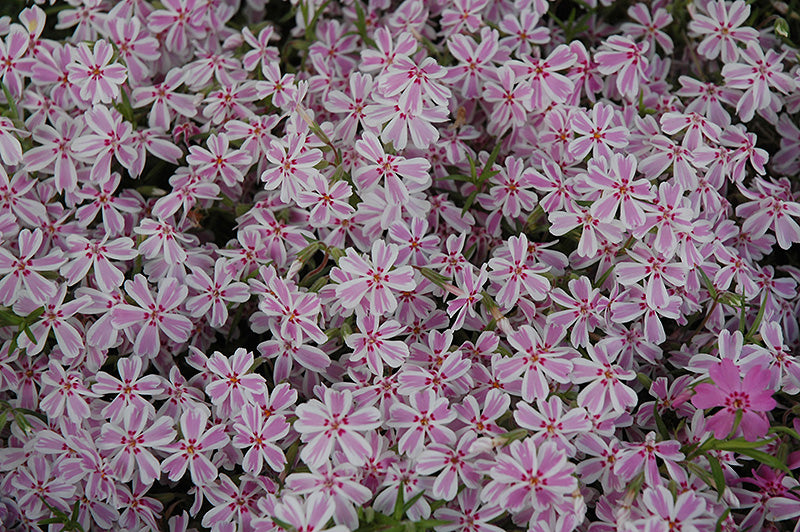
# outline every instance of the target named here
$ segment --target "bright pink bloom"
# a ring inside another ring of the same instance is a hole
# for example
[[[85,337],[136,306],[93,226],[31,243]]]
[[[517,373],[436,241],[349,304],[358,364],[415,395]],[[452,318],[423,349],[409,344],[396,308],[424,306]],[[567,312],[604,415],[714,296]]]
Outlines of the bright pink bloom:
[[[695,387],[695,394],[692,398],[692,404],[698,408],[705,409],[723,407],[719,411],[708,419],[707,428],[713,431],[716,439],[724,439],[732,431],[735,417],[741,414],[741,422],[737,430],[743,433],[745,438],[750,441],[755,441],[765,435],[769,427],[769,422],[765,413],[776,407],[776,401],[772,398],[773,390],[769,386],[771,376],[768,369],[761,367],[750,367],[742,381],[740,370],[732,360],[726,358],[709,369],[709,375],[714,384],[702,383]]]
[[[180,431],[182,438],[179,442],[173,443],[164,449],[174,453],[164,460],[161,465],[162,470],[166,472],[170,480],[178,481],[185,473],[188,466],[192,480],[196,485],[204,486],[216,479],[218,473],[217,468],[207,455],[210,451],[222,448],[228,444],[229,438],[225,433],[225,425],[213,425],[207,429],[209,416],[207,412],[201,409],[189,409],[180,416]]]

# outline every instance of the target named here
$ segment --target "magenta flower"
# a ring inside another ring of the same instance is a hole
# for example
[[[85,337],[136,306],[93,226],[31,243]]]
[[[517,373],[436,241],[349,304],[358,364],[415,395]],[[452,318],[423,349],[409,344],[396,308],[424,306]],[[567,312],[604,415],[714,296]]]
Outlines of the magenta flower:
[[[221,448],[228,444],[229,438],[225,433],[225,425],[217,425],[207,428],[209,414],[201,409],[188,409],[180,417],[180,431],[183,438],[178,442],[169,445],[164,449],[174,453],[161,463],[161,469],[167,473],[170,480],[178,481],[185,473],[188,466],[192,480],[196,485],[203,486],[215,480],[217,476],[217,468],[207,455],[210,451]]]
[[[97,441],[98,448],[110,452],[110,464],[114,469],[116,477],[122,482],[128,482],[134,475],[137,469],[139,478],[143,484],[149,484],[160,477],[161,467],[159,462],[147,448],[165,448],[171,443],[176,435],[171,418],[164,416],[154,420],[150,420],[146,410],[136,408],[126,409],[121,421],[122,427],[117,422],[104,424],[100,436]]]
[[[242,466],[246,472],[256,475],[261,473],[264,463],[268,464],[271,469],[277,472],[282,472],[287,461],[283,451],[277,444],[288,434],[290,427],[283,415],[271,415],[265,418],[261,406],[250,404],[244,406],[239,417],[240,422],[233,425],[236,432],[231,444],[237,448],[248,449],[242,461]]]
[[[737,430],[742,432],[747,440],[754,441],[764,436],[769,428],[769,422],[765,413],[770,411],[778,404],[772,397],[773,391],[769,386],[771,376],[768,369],[758,366],[749,368],[743,380],[740,375],[740,370],[732,360],[726,358],[709,369],[709,375],[714,384],[702,383],[695,387],[695,394],[692,398],[692,404],[698,408],[704,409],[722,407],[719,411],[709,418],[706,427],[714,433],[716,439],[724,439],[731,432],[736,416],[741,414],[741,422]]]
[[[69,81],[80,88],[80,96],[84,101],[93,105],[99,103],[110,104],[120,96],[120,86],[127,78],[127,70],[125,66],[118,63],[110,63],[113,55],[113,48],[106,40],[100,40],[95,43],[92,51],[86,43],[80,43],[77,49],[75,60],[67,66]]]
[[[154,356],[158,353],[161,346],[159,330],[174,341],[182,343],[189,339],[193,326],[190,320],[175,310],[183,302],[188,293],[188,288],[181,286],[175,278],[166,278],[159,281],[157,299],[153,297],[145,277],[138,273],[134,279],[125,282],[125,291],[138,305],[123,304],[115,306],[112,311],[112,322],[115,328],[121,329],[135,325],[139,327],[134,344],[134,351],[137,355]]]
[[[298,406],[295,412],[298,418],[292,427],[299,433],[304,444],[299,457],[312,468],[317,468],[327,463],[335,447],[342,451],[348,462],[355,465],[362,465],[371,451],[363,433],[380,427],[381,419],[379,411],[372,407],[355,405],[350,390],[336,391],[324,387],[321,401],[314,399]]]
[[[364,259],[351,248],[347,248],[346,255],[339,260],[339,267],[351,275],[352,279],[336,286],[336,295],[344,307],[350,309],[356,308],[363,312],[367,311],[380,316],[394,311],[397,307],[397,301],[391,290],[404,291],[413,290],[416,285],[412,268],[407,266],[391,269],[398,257],[398,250],[396,244],[386,244],[380,239],[372,244],[372,260]]]

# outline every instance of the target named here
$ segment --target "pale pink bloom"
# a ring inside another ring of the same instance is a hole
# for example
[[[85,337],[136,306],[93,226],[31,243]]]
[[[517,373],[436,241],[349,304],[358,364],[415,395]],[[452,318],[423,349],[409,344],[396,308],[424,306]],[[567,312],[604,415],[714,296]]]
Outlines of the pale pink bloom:
[[[621,284],[628,286],[646,279],[645,291],[648,305],[652,308],[657,309],[665,308],[670,304],[670,299],[665,282],[675,286],[684,286],[688,269],[685,264],[673,261],[673,256],[666,254],[655,253],[649,247],[637,244],[628,254],[635,262],[626,261],[618,263],[615,267],[615,274]]]
[[[483,83],[494,81],[497,77],[494,72],[493,60],[498,53],[499,47],[498,41],[499,35],[496,30],[484,27],[481,31],[478,43],[471,37],[457,33],[450,36],[447,42],[448,49],[458,62],[455,66],[449,67],[445,80],[454,86],[461,85],[461,94],[467,98],[476,98],[481,95]],[[526,92],[530,93],[530,88]]]
[[[324,104],[327,111],[334,113],[345,114],[345,116],[340,118],[335,130],[337,137],[348,143],[352,141],[356,134],[357,127],[361,125],[362,129],[366,129],[364,106],[370,97],[373,87],[373,80],[369,74],[363,75],[359,73],[350,74],[349,83],[349,95],[339,90],[334,90],[328,93]]]
[[[189,244],[191,241],[187,236],[176,230],[174,226],[166,221],[156,221],[145,217],[134,230],[136,234],[148,236],[139,246],[139,253],[146,258],[151,259],[162,256],[170,265],[180,264],[187,260],[187,254],[179,241]]]
[[[633,389],[622,382],[635,379],[635,372],[624,369],[616,362],[622,346],[621,342],[613,340],[602,340],[593,347],[590,343],[585,346],[590,358],[576,358],[573,362],[572,382],[580,384],[589,383],[580,390],[577,403],[587,409],[590,414],[599,414],[609,410],[620,414],[637,404],[637,396]]]
[[[601,103],[597,103],[592,107],[591,116],[581,109],[577,109],[570,116],[570,122],[572,129],[577,135],[569,144],[569,152],[577,159],[583,159],[591,150],[593,159],[602,156],[610,159],[614,149],[622,149],[628,145],[628,127],[614,126],[615,111],[612,106]]]
[[[207,314],[211,310],[209,324],[213,327],[220,328],[227,322],[228,316],[227,302],[234,303],[244,303],[250,299],[250,289],[247,284],[233,281],[233,274],[227,266],[225,260],[221,258],[214,263],[214,276],[213,280],[202,268],[193,268],[191,273],[186,279],[186,283],[199,294],[188,298],[186,302],[186,310],[191,313],[191,317],[199,317]]]
[[[168,478],[173,481],[181,480],[188,466],[192,480],[196,485],[204,486],[215,480],[218,473],[217,468],[207,455],[211,451],[222,448],[228,444],[229,438],[225,433],[225,425],[213,425],[208,429],[208,413],[201,409],[189,409],[181,415],[180,426],[181,440],[164,448],[173,454],[165,459],[161,464],[161,469],[168,474]]]
[[[485,264],[483,264],[476,278],[473,268],[464,268],[460,273],[456,274],[457,291],[456,298],[448,302],[447,307],[447,313],[451,316],[456,315],[451,327],[457,329],[462,327],[467,316],[474,318],[479,318],[474,308],[475,304],[483,299],[482,290],[488,278],[488,274]]]
[[[78,187],[78,178],[76,166],[77,156],[72,147],[72,141],[77,137],[82,126],[80,122],[65,116],[60,116],[55,123],[55,127],[45,124],[38,126],[34,131],[33,138],[41,145],[26,151],[24,157],[25,166],[28,171],[44,171],[54,174],[56,187],[59,192],[72,192]],[[15,164],[8,161],[3,157],[5,164]],[[0,144],[2,144],[2,135],[0,135]]]
[[[649,62],[645,55],[649,47],[648,42],[635,43],[630,38],[616,35],[608,38],[595,55],[598,71],[605,75],[616,74],[616,86],[619,92],[628,100],[632,100],[638,97],[640,90],[639,83],[646,79]]]
[[[540,17],[537,13],[528,7],[525,7],[517,13],[510,13],[505,15],[498,25],[498,28],[507,36],[500,39],[500,45],[512,51],[516,51],[520,55],[530,54],[534,45],[542,45],[550,42],[550,30],[539,25]]]
[[[80,43],[77,48],[74,61],[67,66],[69,81],[80,87],[80,96],[84,101],[93,105],[100,103],[110,104],[120,96],[120,86],[127,78],[127,70],[124,65],[117,63],[110,63],[113,55],[113,48],[106,40],[100,40],[95,43],[92,51],[86,43]]]
[[[166,75],[163,81],[153,86],[135,88],[131,95],[131,103],[134,108],[149,106],[148,125],[152,128],[160,128],[165,131],[169,129],[175,112],[189,118],[194,117],[197,113],[201,94],[184,94],[177,92],[178,87],[184,82],[185,74],[181,69],[173,68]]]
[[[519,403],[513,417],[519,426],[533,432],[533,440],[539,445],[552,440],[560,451],[565,451],[569,457],[575,457],[576,451],[573,441],[577,436],[591,430],[592,425],[584,408],[568,408],[565,413],[563,401],[557,397],[550,397],[547,401],[541,396],[536,398],[536,408],[524,402]]]
[[[664,7],[654,8],[642,3],[638,3],[628,8],[627,14],[637,23],[625,23],[621,26],[620,30],[623,34],[635,37],[643,37],[646,42],[648,42],[651,53],[655,54],[655,45],[657,42],[666,54],[672,54],[674,46],[671,38],[668,34],[661,30],[670,25],[673,21],[673,17]],[[655,10],[651,14],[651,9]]]
[[[208,149],[197,146],[189,146],[190,153],[186,158],[187,163],[197,167],[197,171],[200,176],[212,179],[220,177],[225,185],[232,187],[241,182],[244,178],[245,173],[252,163],[250,155],[242,149],[230,149],[228,137],[224,134],[215,135],[211,134],[207,141]]]
[[[571,202],[565,211],[550,212],[549,217],[551,224],[550,233],[556,236],[560,236],[577,227],[581,227],[582,231],[576,252],[582,257],[593,258],[598,254],[601,242],[619,243],[623,238],[623,225],[618,220],[603,220],[593,215],[590,210]]]
[[[23,161],[23,154],[22,147],[17,137],[28,136],[26,132],[15,127],[13,121],[6,117],[0,117],[0,160],[10,167],[14,166]],[[31,150],[26,150],[27,155]]]
[[[591,159],[588,165],[588,176],[591,186],[602,191],[601,197],[592,204],[592,213],[599,218],[607,220],[615,217],[619,208],[619,219],[628,229],[635,229],[645,223],[644,205],[648,205],[655,196],[651,190],[650,181],[643,179],[634,179],[636,170],[636,158],[632,155],[625,156],[618,153],[610,157],[610,165],[602,165]]]
[[[373,37],[376,44],[376,49],[372,49],[365,47],[361,51],[361,61],[359,64],[359,69],[364,72],[371,72],[378,71],[383,72],[399,58],[412,55],[417,48],[418,42],[410,32],[400,32],[395,36],[396,42],[393,42],[393,36],[389,29],[383,26],[379,26],[376,30]]]
[[[132,146],[133,137],[131,124],[125,121],[116,109],[110,109],[101,105],[96,105],[83,115],[91,133],[84,134],[74,140],[72,144],[73,152],[77,154],[79,159],[88,163],[92,163],[92,168],[89,178],[93,183],[102,184],[108,181],[111,177],[111,163],[114,158],[122,164],[125,168],[130,170],[137,157],[137,152]]]
[[[260,63],[265,64],[279,60],[279,53],[276,47],[269,45],[270,41],[278,40],[278,36],[273,26],[267,26],[260,31],[257,37],[252,33],[249,27],[245,26],[242,30],[242,36],[245,42],[254,49],[247,52],[242,59],[242,65],[248,71],[253,71]]]
[[[90,392],[84,384],[82,376],[76,371],[66,372],[60,364],[51,359],[47,371],[43,373],[42,378],[43,391],[50,390],[41,400],[39,406],[48,416],[52,420],[56,420],[66,412],[67,417],[73,422],[79,424],[90,415],[90,409],[86,397],[97,397],[97,394]]]
[[[217,351],[209,359],[207,365],[211,378],[205,389],[213,404],[219,408],[220,415],[228,417],[239,411],[247,404],[254,404],[256,394],[263,392],[266,388],[266,381],[262,375],[254,373],[249,373],[254,361],[253,353],[238,347],[231,357],[226,357]]]
[[[67,243],[66,256],[68,261],[60,267],[60,272],[66,279],[68,285],[73,285],[86,277],[91,268],[94,273],[94,279],[101,290],[107,292],[122,285],[124,278],[123,272],[110,261],[128,261],[139,255],[133,247],[134,243],[130,237],[122,237],[110,240],[108,233],[100,240],[90,240],[78,235],[67,235]]]
[[[442,11],[440,22],[444,35],[451,35],[461,33],[464,29],[471,33],[477,32],[482,25],[482,20],[481,13],[488,4],[488,0],[456,0]]]
[[[43,506],[45,502],[50,505],[59,509],[64,512],[69,512],[72,500],[76,489],[76,485],[56,474],[50,460],[40,455],[34,454],[25,460],[20,465],[8,479],[18,495],[17,504],[33,515],[44,515],[50,510]]]
[[[496,301],[506,309],[515,306],[523,290],[528,296],[537,301],[544,300],[551,289],[549,280],[541,274],[545,273],[550,269],[545,266],[529,264],[528,259],[528,242],[527,237],[523,232],[519,237],[513,236],[508,239],[509,259],[496,257],[489,260],[488,264],[491,269],[490,278],[493,282],[499,283],[500,287]]]
[[[408,405],[396,401],[390,408],[390,420],[386,423],[391,427],[398,429],[399,440],[398,452],[412,456],[417,456],[424,449],[427,438],[434,443],[449,445],[456,441],[455,433],[449,427],[450,422],[454,420],[457,414],[449,408],[449,401],[443,397],[437,397],[433,390],[428,389],[411,394],[408,398]]]
[[[308,190],[299,191],[296,200],[299,207],[310,208],[309,221],[313,226],[327,226],[333,218],[345,218],[351,215],[354,211],[353,207],[347,202],[352,195],[352,187],[344,180],[332,181],[321,174],[317,174],[311,177]]]
[[[262,98],[271,97],[272,104],[279,108],[287,110],[291,107],[292,103],[296,97],[298,90],[295,83],[295,78],[294,74],[284,74],[282,77],[278,61],[262,62],[262,70],[265,80],[260,83],[258,97]]]
[[[114,470],[116,478],[123,483],[132,479],[137,470],[140,481],[144,484],[150,484],[161,476],[161,467],[159,462],[147,448],[166,448],[176,436],[172,419],[166,416],[151,420],[144,409],[126,409],[119,426],[119,422],[105,423],[97,442],[98,449],[109,451],[110,465]]]
[[[39,272],[57,270],[64,262],[62,253],[55,249],[45,256],[37,257],[44,241],[44,236],[41,229],[36,229],[32,232],[28,229],[24,229],[18,234],[19,257],[13,255],[5,246],[0,248],[0,275],[4,275],[0,280],[0,303],[6,306],[12,305],[23,294],[22,287],[27,291],[27,295],[37,302],[42,302],[56,295],[58,285],[42,276]]]
[[[319,149],[306,147],[307,137],[296,133],[291,133],[286,140],[273,140],[267,157],[271,167],[261,173],[261,180],[265,182],[265,188],[270,191],[280,187],[280,197],[282,202],[286,203],[297,199],[301,191],[306,190],[310,187],[310,180],[320,172],[314,167],[322,160],[322,153]]]
[[[378,79],[378,85],[382,92],[383,97],[392,99],[399,96],[400,102],[408,102],[411,109],[418,109],[424,105],[424,97],[437,106],[447,105],[452,92],[439,80],[445,76],[447,72],[443,67],[439,66],[434,58],[428,56],[418,65],[410,58],[402,56],[396,59]]]
[[[246,472],[256,475],[261,474],[265,461],[273,471],[282,472],[287,461],[283,451],[276,443],[280,443],[289,432],[290,427],[283,415],[271,415],[267,417],[263,416],[262,408],[256,405],[248,404],[243,407],[240,417],[236,418],[241,422],[234,424],[236,434],[231,442],[235,448],[248,449],[242,461],[242,466]]]
[[[384,363],[393,368],[398,368],[404,363],[409,354],[409,348],[403,340],[388,340],[400,334],[406,329],[396,321],[388,320],[381,324],[379,319],[370,315],[357,317],[357,325],[360,332],[348,335],[345,339],[346,344],[354,351],[349,357],[352,362],[366,361],[367,366],[374,375],[383,375]]]
[[[354,277],[336,286],[336,294],[344,308],[352,309],[356,308],[362,311],[369,311],[377,315],[383,315],[394,311],[397,307],[397,300],[391,291],[402,291],[413,290],[416,285],[412,269],[409,265],[392,269],[398,257],[398,250],[395,244],[386,244],[380,239],[372,244],[372,260],[363,258],[351,248],[347,248],[346,255],[339,260],[339,267]]]
[[[486,81],[483,91],[483,99],[494,104],[493,112],[489,115],[490,121],[488,131],[495,135],[500,136],[510,127],[520,127],[525,125],[528,112],[532,111],[531,104],[532,88],[520,80],[511,67],[507,65],[503,65],[496,70],[497,84],[493,81]]]
[[[4,40],[0,39],[0,79],[7,88],[13,97],[17,98],[22,95],[24,86],[23,78],[31,75],[33,67],[36,63],[34,59],[25,57],[29,47],[29,36],[22,26],[13,24]]]
[[[747,122],[751,120],[755,112],[771,107],[774,96],[770,91],[771,87],[786,95],[795,90],[796,86],[794,79],[788,74],[783,72],[783,60],[787,52],[781,54],[771,49],[765,54],[758,42],[749,42],[746,49],[740,53],[746,64],[738,63],[726,63],[722,70],[727,87],[746,90],[737,103],[736,110],[743,121]]]
[[[739,55],[738,43],[751,44],[758,44],[758,31],[750,27],[742,26],[749,17],[752,7],[743,0],[737,0],[731,3],[724,0],[711,0],[704,5],[709,16],[699,14],[695,10],[691,11],[692,20],[689,24],[689,29],[704,37],[702,41],[697,48],[697,52],[709,59],[716,59],[721,53],[721,58],[724,64],[729,64],[735,62]]]
[[[530,108],[541,111],[545,109],[551,104],[565,103],[573,92],[574,88],[573,81],[559,72],[569,68],[577,61],[577,55],[567,46],[562,44],[555,47],[549,55],[545,58],[530,56],[523,56],[522,61],[513,60],[508,63],[520,79],[530,82],[532,88]]]
[[[125,282],[126,293],[139,305],[122,304],[115,306],[112,311],[112,322],[115,328],[122,329],[133,326],[139,326],[133,348],[136,355],[154,356],[159,352],[161,341],[159,331],[163,331],[171,340],[181,343],[189,339],[193,326],[190,320],[175,310],[183,302],[188,293],[188,288],[181,285],[174,277],[163,278],[159,283],[156,300],[152,295],[145,276],[138,273],[134,279]]]
[[[538,197],[531,189],[536,181],[545,179],[535,169],[530,167],[526,168],[523,159],[512,156],[507,156],[504,162],[504,166],[499,167],[499,172],[488,180],[491,185],[488,194],[479,193],[477,199],[481,206],[488,210],[495,210],[500,209],[504,216],[510,219],[515,219],[522,214],[527,215],[536,207]]]
[[[651,487],[664,485],[664,480],[659,472],[659,468],[656,458],[660,458],[665,462],[674,465],[685,458],[684,454],[680,452],[680,443],[673,440],[655,442],[655,432],[648,432],[644,442],[632,444],[626,444],[614,468],[614,473],[619,475],[626,480],[630,480],[643,470],[646,484]]]
[[[347,461],[355,465],[364,464],[369,452],[369,446],[362,433],[378,428],[382,422],[378,409],[368,406],[361,406],[354,403],[351,392],[347,390],[337,391],[325,387],[321,393],[322,401],[313,399],[298,406],[295,411],[297,418],[293,426],[305,444],[300,452],[300,458],[312,468],[318,468],[328,462],[335,447],[342,451]]]
[[[142,376],[143,368],[143,360],[136,355],[118,359],[117,366],[120,378],[116,378],[103,371],[98,372],[95,377],[96,382],[92,387],[92,392],[100,395],[117,394],[111,402],[105,406],[101,414],[115,423],[120,422],[129,410],[134,410],[144,413],[148,417],[155,417],[155,410],[151,402],[144,398],[143,395],[158,395],[163,389],[162,378],[157,375],[150,375]]]
[[[300,292],[291,282],[287,282],[276,275],[270,279],[267,285],[268,291],[260,297],[259,308],[266,316],[276,316],[279,322],[275,328],[281,338],[296,340],[299,344],[307,337],[319,344],[325,343],[328,339],[326,335],[318,326],[318,317],[321,310],[320,296],[312,292]]]
[[[290,525],[296,530],[306,532],[347,532],[348,528],[343,525],[337,525],[328,529],[327,524],[333,516],[336,510],[334,500],[321,493],[313,493],[304,501],[292,494],[285,495],[275,507],[274,513],[276,518]]]
[[[30,325],[30,330],[37,341],[32,341],[26,334],[22,334],[18,340],[19,347],[25,350],[28,355],[32,356],[41,352],[50,333],[52,331],[63,354],[71,360],[79,356],[84,347],[84,342],[81,328],[77,319],[72,317],[83,310],[92,300],[87,295],[64,301],[67,291],[66,285],[60,283],[55,295],[42,301],[35,301],[25,297],[21,298],[14,306],[14,311],[19,315],[28,315],[41,306],[44,311],[38,319]]]
[[[427,106],[421,103],[416,104],[407,98],[393,99],[375,96],[376,104],[368,105],[365,109],[366,116],[365,121],[371,127],[378,128],[383,127],[380,138],[384,144],[392,143],[395,150],[404,150],[408,144],[410,135],[411,143],[418,149],[424,150],[439,139],[439,131],[432,123],[446,122],[449,111],[445,106]]]
[[[356,141],[356,150],[367,161],[353,171],[353,179],[359,189],[368,190],[372,188],[382,180],[393,203],[401,204],[409,201],[409,192],[403,179],[412,183],[415,188],[427,187],[432,182],[429,173],[430,163],[422,157],[408,158],[386,153],[377,136],[370,132],[364,131],[361,140]]]
[[[143,26],[140,20],[134,16],[130,18],[115,18],[109,21],[108,28],[109,38],[114,44],[120,58],[124,60],[131,81],[135,83],[143,81],[152,71],[148,64],[153,64],[160,58],[159,43],[157,39],[149,34]]]
[[[206,33],[201,24],[201,3],[196,0],[166,0],[162,3],[164,8],[150,13],[148,17],[148,27],[155,35],[166,31],[165,44],[168,49],[184,55],[189,48],[189,39],[200,38]]]
[[[469,458],[470,449],[476,440],[476,434],[468,430],[460,438],[454,448],[448,445],[434,443],[426,447],[416,460],[418,474],[428,475],[439,472],[433,484],[432,495],[438,499],[449,501],[454,499],[460,489],[475,489],[480,487],[483,475],[479,466]]]

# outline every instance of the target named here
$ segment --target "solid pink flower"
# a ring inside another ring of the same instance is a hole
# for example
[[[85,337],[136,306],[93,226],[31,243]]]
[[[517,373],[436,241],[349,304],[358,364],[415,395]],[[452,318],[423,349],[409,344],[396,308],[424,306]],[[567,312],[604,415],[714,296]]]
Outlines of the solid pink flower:
[[[709,418],[706,427],[714,433],[717,439],[725,439],[733,428],[735,418],[741,414],[741,422],[736,430],[742,432],[747,440],[754,441],[764,436],[769,428],[769,422],[765,413],[771,411],[778,403],[772,398],[773,390],[769,386],[771,375],[768,369],[758,366],[749,368],[744,378],[741,378],[740,370],[732,360],[726,358],[709,369],[709,375],[714,384],[702,383],[695,387],[695,394],[692,398],[692,404],[698,408],[703,409],[722,407],[719,411]]]
[[[208,418],[208,413],[201,409],[189,409],[182,414],[180,421],[182,439],[178,442],[165,446],[164,450],[174,453],[161,463],[161,469],[167,473],[170,480],[178,481],[185,473],[188,466],[192,480],[196,485],[204,486],[217,478],[217,468],[207,455],[208,452],[224,447],[229,442],[229,438],[225,433],[225,425],[217,425],[207,428]]]
[[[356,405],[349,390],[336,391],[325,387],[321,394],[322,400],[313,399],[298,406],[295,411],[297,418],[292,428],[300,433],[304,445],[300,452],[300,458],[312,468],[317,468],[328,462],[335,447],[342,451],[347,461],[354,465],[363,465],[371,449],[362,433],[378,428],[381,423],[381,415],[375,407]]]
[[[127,70],[124,65],[117,63],[110,63],[114,52],[112,47],[106,40],[98,40],[91,51],[86,43],[78,44],[74,61],[67,66],[69,81],[80,88],[80,96],[84,101],[93,105],[99,103],[110,104],[120,96],[120,86],[127,78]]]
[[[157,298],[153,297],[144,274],[137,274],[134,279],[125,282],[126,293],[139,305],[122,304],[115,306],[111,312],[113,326],[119,330],[135,325],[140,326],[134,342],[134,354],[146,356],[155,356],[161,348],[160,330],[175,342],[184,342],[189,339],[193,326],[190,320],[175,310],[184,301],[188,293],[188,288],[181,285],[174,277],[163,278],[158,285]]]
[[[416,285],[412,268],[408,265],[392,269],[398,257],[398,250],[396,244],[386,244],[380,239],[372,244],[372,260],[363,258],[351,248],[347,248],[346,255],[339,260],[339,267],[350,274],[354,278],[336,286],[336,294],[343,306],[349,309],[357,308],[361,311],[368,311],[380,316],[394,311],[397,307],[397,301],[391,290],[402,291],[413,290]]]

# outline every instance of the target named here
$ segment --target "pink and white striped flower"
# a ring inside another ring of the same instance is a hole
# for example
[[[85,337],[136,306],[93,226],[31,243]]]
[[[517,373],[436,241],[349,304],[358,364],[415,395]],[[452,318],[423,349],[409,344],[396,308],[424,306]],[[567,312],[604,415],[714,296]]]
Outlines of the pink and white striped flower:
[[[208,427],[209,414],[201,409],[189,409],[182,414],[180,421],[180,430],[182,439],[165,447],[172,455],[166,458],[161,464],[161,469],[167,473],[170,480],[176,481],[182,478],[188,467],[193,482],[199,486],[204,486],[216,479],[218,473],[216,465],[206,455],[211,451],[221,448],[228,444],[229,438],[225,433],[226,425],[214,425]]]

